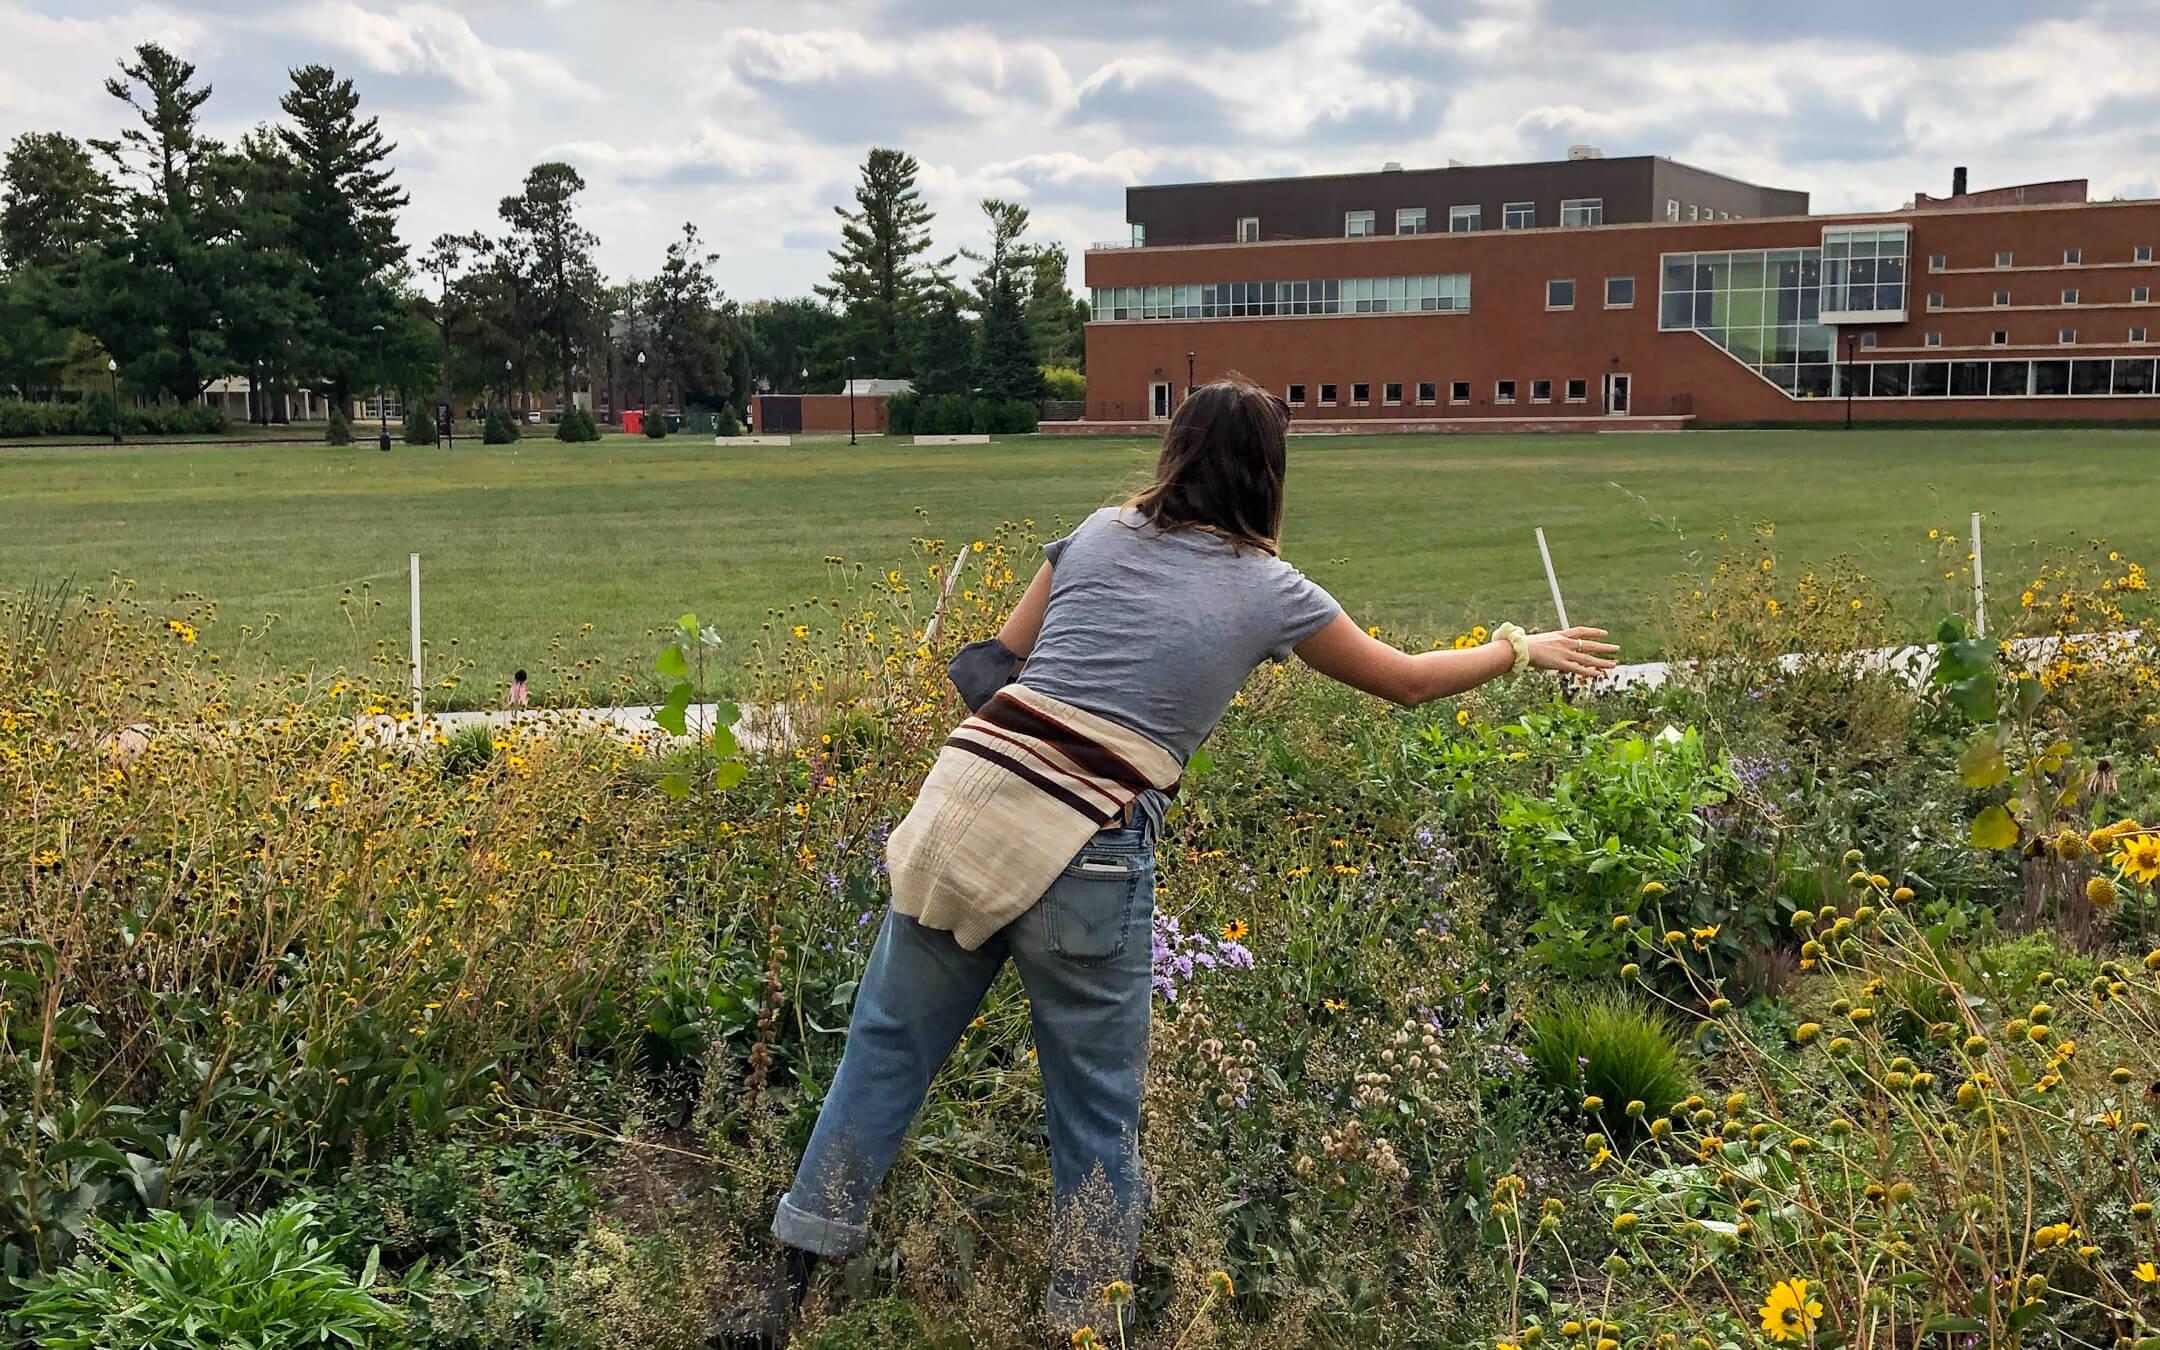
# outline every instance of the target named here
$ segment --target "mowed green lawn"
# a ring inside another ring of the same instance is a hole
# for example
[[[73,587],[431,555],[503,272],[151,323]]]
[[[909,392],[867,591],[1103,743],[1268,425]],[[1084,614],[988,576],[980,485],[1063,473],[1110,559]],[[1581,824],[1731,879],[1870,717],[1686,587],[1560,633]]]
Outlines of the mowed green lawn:
[[[378,636],[404,643],[406,554],[423,554],[424,622],[432,653],[477,663],[458,700],[490,702],[513,666],[531,667],[543,698],[551,672],[588,658],[607,671],[645,668],[656,628],[693,609],[742,648],[770,609],[830,588],[827,554],[882,565],[907,558],[911,540],[926,533],[961,543],[1018,517],[1067,522],[1143,483],[1155,446],[1139,440],[1009,439],[986,447],[924,448],[876,440],[755,448],[617,438],[577,449],[547,441],[443,451],[282,445],[0,450],[0,590],[65,578],[93,586],[115,571],[155,598],[197,592],[221,607],[202,641],[213,650],[237,648],[239,626],[276,614],[271,634],[243,660],[322,669],[365,661]],[[1573,621],[1609,625],[1641,656],[1654,651],[1673,578],[1720,533],[1774,520],[1780,556],[1813,562],[1846,553],[1898,587],[1917,634],[1953,595],[1928,529],[1964,532],[1969,511],[1984,512],[1995,593],[2011,598],[2039,546],[2075,546],[2101,536],[2133,558],[2160,555],[2160,518],[2153,509],[2160,431],[1883,431],[1811,432],[1309,438],[1293,440],[1284,552],[1366,620],[1397,634],[1448,635],[1477,622],[1549,623],[1552,612],[1531,528],[1545,526]],[[364,577],[382,604],[356,626],[337,600]]]

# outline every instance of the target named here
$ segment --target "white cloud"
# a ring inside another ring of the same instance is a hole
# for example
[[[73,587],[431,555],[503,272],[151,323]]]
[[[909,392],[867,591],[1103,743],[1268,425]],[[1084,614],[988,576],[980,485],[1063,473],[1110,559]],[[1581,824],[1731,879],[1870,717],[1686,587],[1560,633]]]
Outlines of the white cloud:
[[[401,4],[380,12],[349,0],[316,0],[282,15],[278,24],[290,31],[316,37],[359,59],[366,68],[384,75],[442,78],[488,104],[510,104],[522,90],[541,96],[593,100],[604,98],[601,89],[575,74],[561,59],[547,54],[483,41],[463,15],[437,4]]]

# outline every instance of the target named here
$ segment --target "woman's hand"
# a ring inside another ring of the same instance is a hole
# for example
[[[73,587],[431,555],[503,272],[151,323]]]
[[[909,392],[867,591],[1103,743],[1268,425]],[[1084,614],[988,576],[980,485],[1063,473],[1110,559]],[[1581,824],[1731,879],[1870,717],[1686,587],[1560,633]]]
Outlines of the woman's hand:
[[[1526,639],[1529,663],[1534,668],[1590,677],[1611,669],[1617,664],[1609,655],[1618,652],[1618,646],[1601,640],[1607,636],[1606,630],[1589,627],[1572,627],[1567,629],[1529,635]]]

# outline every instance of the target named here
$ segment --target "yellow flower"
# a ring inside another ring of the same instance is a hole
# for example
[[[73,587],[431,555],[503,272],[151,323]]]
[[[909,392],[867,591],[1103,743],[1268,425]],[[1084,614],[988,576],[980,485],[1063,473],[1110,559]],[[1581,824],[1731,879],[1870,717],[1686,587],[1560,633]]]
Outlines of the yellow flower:
[[[2085,891],[2085,896],[2089,904],[2098,909],[2105,909],[2113,906],[2119,898],[2118,888],[2110,878],[2096,875],[2088,881]]]
[[[2135,1278],[2141,1282],[2148,1283],[2160,1282],[2160,1271],[2151,1260],[2139,1264],[2132,1272]]]
[[[1717,937],[1721,929],[1721,925],[1711,925],[1706,927],[1696,927],[1691,930],[1691,938],[1693,946],[1699,951],[1706,951],[1709,942]]]
[[[1613,1156],[1609,1148],[1600,1147],[1592,1156],[1588,1164],[1587,1171],[1596,1172]]]
[[[1810,1295],[1807,1280],[1795,1278],[1775,1284],[1760,1311],[1762,1330],[1774,1340],[1780,1342],[1803,1340],[1812,1335],[1823,1312],[1822,1304]]]
[[[1222,935],[1225,941],[1238,942],[1243,940],[1249,931],[1247,925],[1242,921],[1234,920],[1222,927]]]
[[[2113,860],[2126,876],[2143,884],[2151,884],[2160,878],[2160,836],[2141,834],[2122,842],[2120,849]]]
[[[1458,726],[1467,726],[1470,720],[1470,715],[1467,709],[1459,709],[1456,714],[1456,719]]]
[[[1475,642],[1483,643],[1489,640],[1489,632],[1483,625],[1473,626],[1470,635]]]

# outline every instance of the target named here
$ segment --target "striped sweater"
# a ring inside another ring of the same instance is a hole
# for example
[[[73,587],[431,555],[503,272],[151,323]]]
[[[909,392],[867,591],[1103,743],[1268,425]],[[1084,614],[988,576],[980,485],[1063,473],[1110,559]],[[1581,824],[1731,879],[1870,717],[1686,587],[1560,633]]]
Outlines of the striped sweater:
[[[1013,683],[999,691],[946,739],[908,814],[888,839],[886,854],[895,910],[930,928],[950,931],[963,948],[973,950],[1032,906],[1094,832],[1127,819],[1132,801],[1146,787],[1174,794],[1183,768],[1173,753],[1119,724]]]

